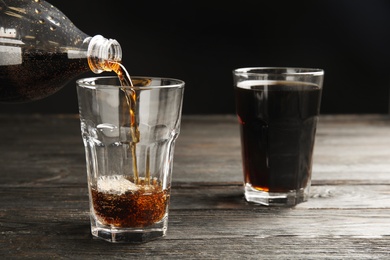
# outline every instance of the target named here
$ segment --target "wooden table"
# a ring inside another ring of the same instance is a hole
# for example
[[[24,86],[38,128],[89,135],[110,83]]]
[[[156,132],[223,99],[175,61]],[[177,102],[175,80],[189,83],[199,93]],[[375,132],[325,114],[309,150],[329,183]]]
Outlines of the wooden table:
[[[92,238],[90,232],[84,150],[79,127],[79,120],[76,115],[32,116],[16,116],[0,115],[0,186],[0,259],[28,258],[37,259],[256,259],[384,259],[390,257],[390,118],[385,115],[355,115],[321,116],[316,141],[311,194],[309,201],[292,208],[267,207],[246,203],[243,197],[240,149],[238,126],[234,115],[202,116],[183,116],[180,136],[176,144],[168,235],[164,238],[138,245],[124,244],[113,244]]]

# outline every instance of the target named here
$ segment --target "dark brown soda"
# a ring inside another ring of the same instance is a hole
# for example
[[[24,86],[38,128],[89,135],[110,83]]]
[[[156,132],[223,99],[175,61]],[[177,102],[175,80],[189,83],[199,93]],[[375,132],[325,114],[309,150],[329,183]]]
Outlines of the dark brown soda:
[[[77,76],[85,72],[90,71],[86,58],[69,59],[67,53],[53,52],[33,52],[25,51],[22,55],[22,63],[17,65],[0,66],[0,102],[27,102],[41,99],[50,95],[56,92],[63,87],[63,85],[69,82]]]
[[[253,81],[252,85],[245,86],[244,88],[235,86],[236,110],[240,126],[243,169],[245,182],[257,190],[269,192],[287,192],[291,190],[298,190],[306,187],[311,176],[312,156],[321,97],[321,90],[318,86],[309,84],[284,81]]]
[[[94,187],[91,188],[92,197],[92,201],[95,213],[98,219],[102,224],[117,227],[128,227],[132,228],[149,226],[161,220],[165,215],[169,201],[169,189],[163,189],[161,185],[156,181],[145,185],[141,179],[141,184],[137,186],[140,189],[133,191],[128,191],[122,194],[116,194],[100,192]]]

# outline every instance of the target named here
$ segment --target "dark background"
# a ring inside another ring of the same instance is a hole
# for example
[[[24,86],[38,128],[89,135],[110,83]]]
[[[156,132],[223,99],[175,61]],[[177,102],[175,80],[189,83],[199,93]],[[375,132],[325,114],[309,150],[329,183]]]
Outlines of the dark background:
[[[62,11],[77,27],[90,36],[98,34],[115,39],[121,44],[123,53],[123,63],[131,75],[172,77],[184,80],[186,84],[183,110],[183,114],[211,114],[234,113],[234,105],[232,79],[232,70],[239,67],[258,66],[284,66],[321,68],[325,70],[325,76],[321,112],[325,114],[348,113],[388,113],[389,106],[390,66],[390,1],[386,0],[362,1],[354,0],[286,1],[250,1],[246,0],[236,1],[127,1],[83,0],[77,1],[49,0],[49,2]],[[74,80],[57,93],[43,100],[22,104],[0,104],[0,113],[78,113],[77,99]],[[81,77],[96,75],[92,73],[87,73]]]

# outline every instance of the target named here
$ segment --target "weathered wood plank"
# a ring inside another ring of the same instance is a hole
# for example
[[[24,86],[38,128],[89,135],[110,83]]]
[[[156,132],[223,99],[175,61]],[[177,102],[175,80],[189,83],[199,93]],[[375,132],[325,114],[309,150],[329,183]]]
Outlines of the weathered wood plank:
[[[3,138],[0,147],[0,259],[26,258],[39,259],[77,258],[90,259],[142,259],[146,258],[161,259],[260,259],[385,259],[389,257],[390,215],[390,122],[386,115],[342,116],[322,116],[318,127],[313,174],[313,183],[310,200],[293,208],[269,208],[248,203],[243,199],[240,148],[237,122],[234,115],[220,116],[184,116],[180,135],[176,146],[168,237],[141,245],[117,245],[92,239],[89,227],[87,190],[84,153],[77,116],[10,116],[0,115],[0,134]]]
[[[328,186],[312,186],[311,196],[308,202],[302,203],[292,208],[278,208],[261,206],[246,202],[243,197],[242,188],[237,185],[214,186],[212,185],[194,185],[177,185],[172,188],[171,204],[170,208],[173,210],[228,210],[239,213],[241,210],[245,211],[275,212],[279,210],[285,212],[298,212],[296,214],[309,214],[315,210],[324,210],[323,212],[336,209],[341,211],[350,210],[361,211],[363,215],[370,210],[390,210],[390,198],[389,194],[390,190],[388,185],[378,185]],[[74,214],[78,210],[84,214],[88,211],[88,204],[87,187],[69,186],[45,187],[36,187],[1,188],[0,193],[0,211],[3,223],[19,218],[25,220],[38,218],[51,221],[53,217],[64,221],[70,214]],[[390,235],[390,229],[380,231]],[[316,220],[324,218],[320,213]],[[18,210],[23,214],[18,217]],[[322,227],[318,227],[319,235]],[[327,232],[326,228],[323,232]]]
[[[28,242],[19,236],[15,236],[12,242],[1,244],[8,247],[8,251],[0,253],[0,257],[4,259],[284,259],[389,259],[388,239],[382,238],[373,238],[369,239],[336,237],[322,238],[311,238],[284,236],[270,237],[265,238],[257,236],[226,238],[215,237],[198,239],[184,239],[179,242],[168,237],[142,245],[115,244],[108,244],[107,242],[84,238],[80,239],[69,237],[53,241],[51,236],[37,240],[32,239]],[[17,249],[14,245],[20,245]]]
[[[388,185],[322,185],[318,186],[312,186],[309,201],[296,206],[295,209],[390,209],[390,189]],[[59,210],[70,207],[83,209],[87,209],[88,193],[86,185],[77,185],[79,186],[62,185],[23,187],[6,187],[3,184],[0,191],[0,200],[1,210],[5,209],[9,210],[14,208],[18,210],[25,208],[48,208]],[[210,184],[209,185],[193,183],[191,185],[178,183],[172,186],[171,208],[176,209],[249,209],[261,207],[254,204],[248,203],[244,200],[242,187],[238,184],[221,185],[217,186]],[[46,218],[50,218],[55,212],[51,212]]]
[[[327,180],[340,181],[351,180],[369,183],[385,183],[389,184],[390,176],[390,119],[388,115],[339,115],[337,116],[321,116],[318,128],[314,155],[313,176],[313,180],[321,180],[326,182]]]
[[[77,116],[10,116],[0,115],[0,133],[4,140],[0,144],[2,181],[10,184],[37,182],[56,179],[60,182],[78,183],[85,178],[85,165],[84,152],[79,127],[79,121]],[[355,180],[360,182],[381,183],[390,184],[390,121],[387,116],[373,115],[351,116],[324,116],[320,118],[314,152],[313,181],[323,183],[336,181]],[[206,182],[242,182],[242,174],[238,126],[234,115],[215,116],[184,116],[182,122],[182,129],[176,144],[174,166],[173,181],[183,182],[187,181]],[[19,179],[14,179],[17,174]],[[373,173],[376,177],[372,178]]]
[[[209,210],[203,209],[185,210],[173,209],[170,213],[169,229],[167,237],[141,245],[117,245],[92,239],[90,233],[87,212],[65,208],[61,210],[48,208],[36,210],[29,207],[30,215],[19,218],[13,218],[1,223],[0,236],[0,257],[7,259],[14,257],[39,259],[60,258],[76,258],[91,259],[116,258],[120,259],[128,257],[136,258],[149,257],[153,258],[184,259],[236,259],[242,257],[252,259],[263,257],[274,259],[352,259],[383,259],[389,255],[388,242],[390,222],[388,217],[390,210],[371,209],[363,211],[357,210],[303,210],[257,207],[248,209],[233,210],[219,209]],[[49,220],[44,216],[53,211],[57,212]],[[7,212],[16,216],[17,209]]]

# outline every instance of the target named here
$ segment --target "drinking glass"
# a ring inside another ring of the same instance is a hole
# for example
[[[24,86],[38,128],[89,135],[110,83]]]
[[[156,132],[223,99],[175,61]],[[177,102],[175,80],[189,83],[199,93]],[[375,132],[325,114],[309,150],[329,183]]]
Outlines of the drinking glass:
[[[275,67],[251,67],[249,68],[238,68],[233,71],[236,111],[240,128],[245,197],[247,201],[267,205],[292,206],[308,200],[311,181],[313,151],[318,118],[320,110],[320,106],[324,73],[323,69],[309,68]]]
[[[168,228],[168,217],[175,142],[179,135],[180,129],[183,96],[185,83],[177,79],[150,77],[132,77],[133,87],[122,87],[117,77],[92,77],[77,80],[77,89],[82,138],[85,148],[91,227],[91,231],[93,236],[112,242],[128,242],[141,243],[160,237],[165,236]]]

